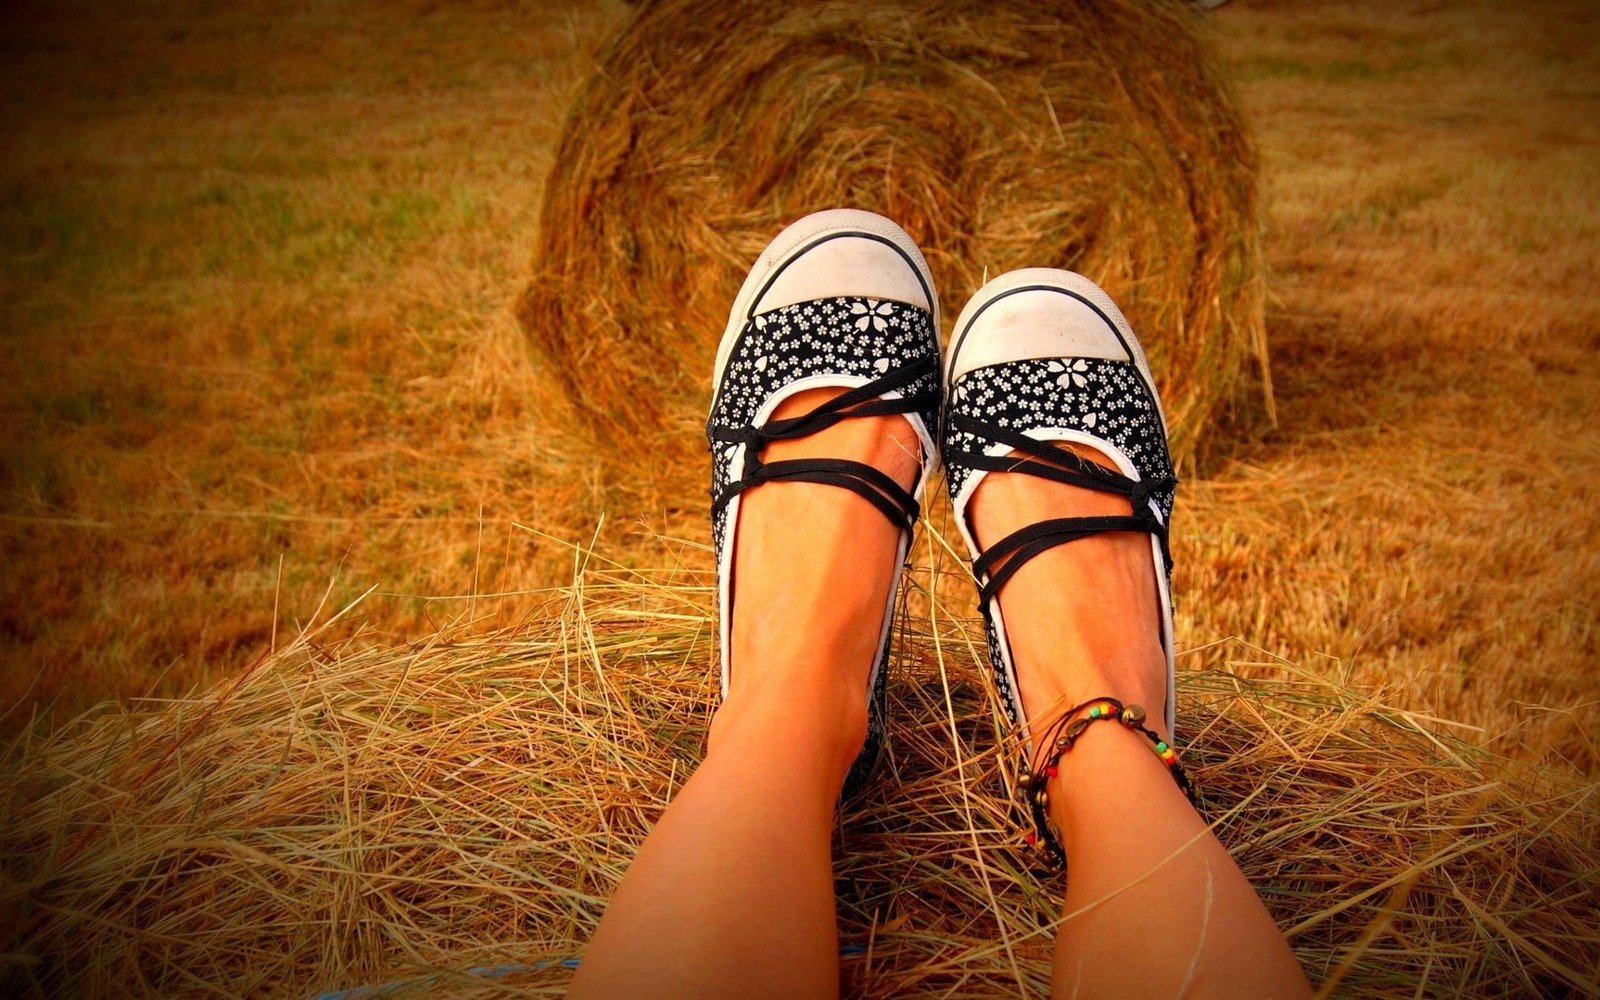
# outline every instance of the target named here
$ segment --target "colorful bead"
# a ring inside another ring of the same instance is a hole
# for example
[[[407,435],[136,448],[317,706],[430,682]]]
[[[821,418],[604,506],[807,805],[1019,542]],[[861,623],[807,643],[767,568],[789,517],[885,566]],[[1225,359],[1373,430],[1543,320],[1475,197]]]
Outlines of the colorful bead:
[[[1093,722],[1114,719],[1150,740],[1155,751],[1191,802],[1200,809],[1199,798],[1178,760],[1176,751],[1144,724],[1147,715],[1143,706],[1123,703],[1113,698],[1101,698],[1080,705],[1048,729],[1051,747],[1032,772],[1019,767],[1016,786],[1031,803],[1034,829],[1026,835],[1027,843],[1048,854],[1053,868],[1059,868],[1065,860],[1060,844],[1060,834],[1048,817],[1047,782],[1059,773],[1058,764],[1060,757],[1074,746],[1077,739]]]

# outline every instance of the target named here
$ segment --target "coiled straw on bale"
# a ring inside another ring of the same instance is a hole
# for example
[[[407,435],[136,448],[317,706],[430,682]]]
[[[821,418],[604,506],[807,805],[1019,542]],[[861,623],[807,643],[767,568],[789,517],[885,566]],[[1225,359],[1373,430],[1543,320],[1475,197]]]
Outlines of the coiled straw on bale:
[[[699,468],[699,441],[715,344],[744,271],[781,226],[812,210],[844,206],[872,209],[898,221],[925,249],[950,316],[987,275],[1027,265],[1068,267],[1093,277],[1118,300],[1147,345],[1172,423],[1174,454],[1186,463],[1218,410],[1266,394],[1255,154],[1241,118],[1199,35],[1198,18],[1182,4],[1113,0],[1060,4],[1036,0],[840,3],[805,0],[660,0],[645,6],[612,46],[569,114],[546,190],[533,279],[519,307],[523,325],[575,401],[612,436],[618,453]]]

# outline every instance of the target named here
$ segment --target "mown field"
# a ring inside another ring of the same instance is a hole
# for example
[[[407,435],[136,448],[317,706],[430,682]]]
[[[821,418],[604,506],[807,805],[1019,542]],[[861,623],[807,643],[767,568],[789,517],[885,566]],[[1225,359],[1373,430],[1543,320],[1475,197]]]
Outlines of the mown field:
[[[6,730],[57,724],[99,701],[163,697],[228,675],[326,607],[369,592],[357,615],[391,636],[416,636],[461,617],[504,626],[528,609],[524,594],[570,573],[567,550],[537,534],[586,539],[599,523],[612,551],[651,550],[650,532],[704,536],[700,496],[645,498],[598,483],[593,440],[541,374],[508,310],[528,275],[541,189],[567,102],[593,65],[593,48],[627,16],[620,4],[336,5],[15,5],[4,16],[0,89],[8,151],[0,165],[0,427],[0,649]],[[1222,428],[1182,495],[1176,538],[1182,641],[1195,646],[1233,635],[1313,670],[1368,686],[1502,747],[1600,769],[1595,612],[1600,586],[1596,523],[1600,322],[1595,241],[1600,220],[1600,66],[1594,12],[1584,4],[1292,4],[1239,1],[1209,16],[1263,151],[1276,428]]]
[[[468,996],[557,993],[633,851],[700,752],[712,698],[706,500],[601,479],[607,439],[586,427],[514,320],[564,111],[630,10],[619,3],[14,3],[0,17],[0,555],[0,780],[0,993],[307,996],[377,983]],[[1211,429],[1175,515],[1181,701],[1210,815],[1317,982],[1350,996],[1593,995],[1600,907],[1593,801],[1600,792],[1600,430],[1600,12],[1585,3],[1234,1],[1205,18],[1261,146],[1274,425],[1233,420]],[[966,579],[938,547],[951,534],[941,500],[915,549],[886,778],[842,818],[837,866],[847,994],[1010,996],[1045,984],[1058,899],[1018,866]],[[972,289],[944,289],[947,317]]]

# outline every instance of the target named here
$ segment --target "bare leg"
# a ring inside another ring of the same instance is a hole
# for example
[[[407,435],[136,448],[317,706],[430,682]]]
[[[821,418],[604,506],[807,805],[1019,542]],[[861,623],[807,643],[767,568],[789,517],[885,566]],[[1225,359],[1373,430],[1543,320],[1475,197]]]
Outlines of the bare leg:
[[[624,877],[580,965],[571,997],[837,997],[839,986],[837,931],[830,851],[834,806],[846,773],[866,738],[866,685],[877,644],[900,533],[873,506],[850,492],[821,484],[783,483],[756,487],[742,498],[736,544],[730,693],[713,720],[707,757],[663,815]],[[818,455],[857,459],[883,469],[909,488],[917,473],[919,446],[908,422],[897,417],[854,418],[810,437],[768,445],[767,461]],[[778,417],[806,412],[839,392],[825,389],[799,393],[779,408]]]
[[[1056,942],[1053,991],[1056,997],[1306,997],[1311,993],[1303,972],[1264,906],[1220,842],[1209,831],[1143,737],[1118,725],[1093,725],[1065,756],[1047,790],[1070,865],[1063,923]],[[1148,535],[1131,533],[1100,534],[1049,550],[1028,562],[1006,586],[999,599],[1018,670],[1023,704],[1037,731],[1062,710],[1105,694],[1148,708],[1148,725],[1161,732],[1165,698],[1165,665],[1160,643],[1156,585]],[[971,507],[980,544],[987,546],[1020,526],[1050,517],[1127,514],[1127,500],[1023,475],[995,473],[981,482]],[[1078,450],[1082,456],[1111,465],[1092,450]]]

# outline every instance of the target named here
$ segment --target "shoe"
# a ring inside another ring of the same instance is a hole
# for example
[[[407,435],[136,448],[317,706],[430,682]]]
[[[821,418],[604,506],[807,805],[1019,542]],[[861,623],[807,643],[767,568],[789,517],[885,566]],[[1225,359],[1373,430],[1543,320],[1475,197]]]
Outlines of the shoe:
[[[919,514],[923,491],[937,452],[934,435],[939,406],[938,303],[928,266],[912,239],[890,220],[868,212],[843,209],[811,214],[788,227],[761,254],[737,296],[717,354],[713,380],[715,391],[706,429],[712,456],[712,523],[718,571],[719,651],[722,697],[729,691],[733,558],[742,491],[764,483],[790,481],[821,483],[851,490],[871,502],[902,531],[876,656],[864,695],[869,704],[867,741],[847,776],[841,797],[851,796],[863,786],[881,752],[885,731],[887,659],[900,574]],[[921,442],[921,472],[910,493],[883,472],[859,462],[818,458],[763,463],[762,451],[769,441],[802,437],[852,417],[904,414]],[[803,415],[774,421],[771,415],[793,393],[821,387],[842,387],[849,391]]]
[[[987,283],[964,308],[956,323],[943,376],[942,453],[955,520],[971,556],[996,684],[1012,724],[1023,729],[1030,767],[1034,757],[1003,615],[995,598],[1025,562],[1050,548],[1105,531],[1147,531],[1156,572],[1167,673],[1166,724],[1169,735],[1175,722],[1172,613],[1168,527],[1177,482],[1168,450],[1164,414],[1143,351],[1121,312],[1104,291],[1084,276],[1064,270],[1033,268],[1010,272]],[[1051,519],[1021,528],[982,551],[967,509],[983,477],[993,471],[1018,472],[1129,498],[1129,515]],[[1067,442],[1089,446],[1111,458],[1118,473],[1049,444]]]

